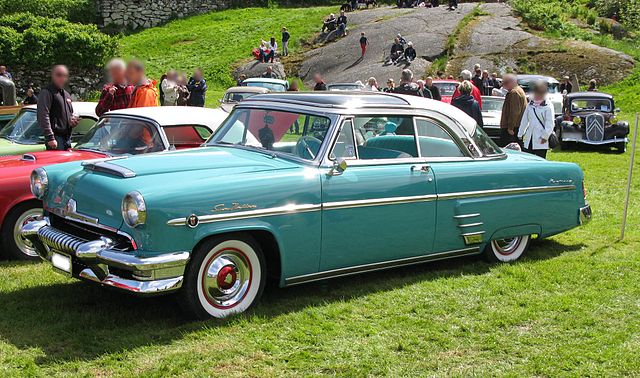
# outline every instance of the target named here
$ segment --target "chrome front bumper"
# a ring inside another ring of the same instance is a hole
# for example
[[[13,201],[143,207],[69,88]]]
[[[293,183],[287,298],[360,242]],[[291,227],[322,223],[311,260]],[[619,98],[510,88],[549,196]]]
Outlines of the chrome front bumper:
[[[177,290],[182,286],[184,271],[190,256],[189,252],[181,252],[169,253],[147,258],[137,257],[130,253],[111,249],[112,241],[104,236],[97,240],[87,241],[54,228],[50,224],[47,218],[44,219],[27,223],[21,230],[23,236],[32,242],[39,256],[44,260],[50,262],[54,252],[63,254],[71,257],[73,269],[71,275],[107,286],[142,295],[154,295]]]
[[[592,217],[592,212],[591,208],[589,204],[585,204],[587,205],[579,209],[579,223],[580,225],[584,225],[590,222]]]

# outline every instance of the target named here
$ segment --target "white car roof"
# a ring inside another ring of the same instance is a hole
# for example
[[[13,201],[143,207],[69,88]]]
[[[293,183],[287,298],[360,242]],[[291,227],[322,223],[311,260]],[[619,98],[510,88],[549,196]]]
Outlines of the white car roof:
[[[95,112],[96,107],[98,103],[96,102],[72,102],[73,110],[78,113],[82,117],[90,117],[98,119],[98,117]],[[38,105],[28,105],[23,108],[27,109],[31,109],[36,110]]]
[[[269,78],[249,78],[242,81],[247,83],[258,82],[281,84],[286,85],[288,82],[285,80]]]
[[[206,108],[198,107],[168,106],[159,106],[155,107],[149,107],[131,108],[112,111],[105,114],[111,116],[119,115],[139,117],[143,117],[154,121],[163,126],[188,125],[201,125],[208,126],[213,132],[217,129],[227,117],[228,113],[221,109]]]

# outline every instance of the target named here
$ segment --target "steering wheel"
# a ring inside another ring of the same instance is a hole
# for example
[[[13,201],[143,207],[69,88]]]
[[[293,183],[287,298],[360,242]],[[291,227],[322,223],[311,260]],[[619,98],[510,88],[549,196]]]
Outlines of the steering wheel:
[[[298,140],[296,147],[296,151],[300,156],[304,158],[299,152],[301,147],[311,158],[311,159],[315,159],[316,155],[313,151],[310,145],[310,143],[313,145],[320,146],[321,142],[316,138],[309,136],[304,136]]]

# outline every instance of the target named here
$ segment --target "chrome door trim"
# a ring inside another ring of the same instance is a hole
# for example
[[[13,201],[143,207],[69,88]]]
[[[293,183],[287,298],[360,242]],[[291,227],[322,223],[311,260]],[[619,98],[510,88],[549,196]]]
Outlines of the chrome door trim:
[[[438,194],[438,198],[443,200],[463,198],[482,197],[489,196],[512,195],[541,192],[568,191],[577,189],[575,185],[561,185],[557,186],[548,186],[526,187],[499,189],[485,190],[462,192],[457,192]]]
[[[309,282],[332,278],[352,275],[362,273],[422,263],[431,261],[435,261],[455,257],[459,257],[477,254],[481,251],[478,247],[454,250],[419,256],[361,265],[350,267],[336,269],[315,273],[291,277],[285,279],[285,286],[291,286]]]
[[[372,206],[391,205],[420,202],[427,202],[437,200],[437,195],[432,195],[407,196],[405,197],[390,197],[370,199],[360,200],[340,201],[323,203],[322,206],[323,210],[330,210],[352,208]]]
[[[222,221],[246,219],[296,213],[311,212],[321,210],[322,206],[321,204],[289,204],[283,206],[263,209],[259,209],[232,213],[206,215],[198,216],[199,224],[210,223]],[[187,217],[173,219],[168,221],[166,225],[173,226],[187,226]]]
[[[456,215],[452,218],[458,219],[462,219],[475,217],[479,217],[481,215],[478,213],[474,213],[470,214],[464,214]]]

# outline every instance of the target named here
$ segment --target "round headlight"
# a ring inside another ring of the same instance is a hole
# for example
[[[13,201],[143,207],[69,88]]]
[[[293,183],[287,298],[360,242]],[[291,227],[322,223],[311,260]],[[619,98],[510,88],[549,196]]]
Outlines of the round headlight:
[[[581,118],[579,117],[574,117],[573,119],[573,123],[576,124],[580,124],[581,122]]]
[[[610,118],[610,124],[614,125],[618,123],[618,120],[616,116],[615,115]]]
[[[147,215],[146,210],[146,205],[143,197],[140,193],[136,191],[132,191],[127,194],[124,198],[122,204],[122,215],[125,222],[131,227],[136,227],[139,225],[145,224]]]
[[[36,168],[32,173],[30,177],[31,191],[32,193],[37,199],[42,200],[45,196],[47,191],[48,185],[48,179],[46,171],[42,168]]]

